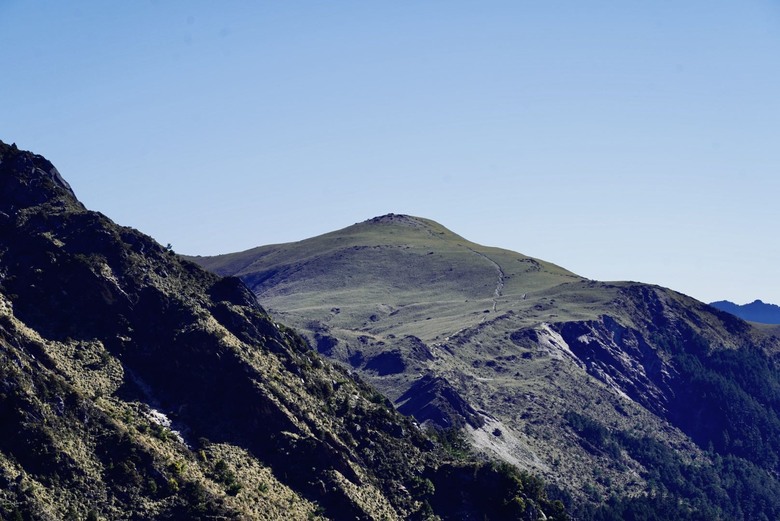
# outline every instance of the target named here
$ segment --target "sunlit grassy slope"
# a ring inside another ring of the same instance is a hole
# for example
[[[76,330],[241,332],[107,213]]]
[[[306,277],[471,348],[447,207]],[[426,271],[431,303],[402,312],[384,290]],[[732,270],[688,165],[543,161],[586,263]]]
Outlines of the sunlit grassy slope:
[[[313,347],[354,370],[389,397],[401,411],[442,426],[465,425],[475,445],[505,460],[536,470],[577,497],[593,500],[613,494],[626,498],[649,493],[655,466],[639,456],[604,450],[582,441],[578,414],[594,420],[605,431],[654,440],[678,454],[682,465],[690,461],[708,462],[707,441],[687,419],[712,406],[705,394],[682,401],[690,379],[681,361],[694,352],[706,367],[710,352],[757,346],[769,353],[778,347],[773,331],[756,329],[689,297],[660,287],[630,282],[602,282],[585,279],[556,265],[515,252],[476,244],[424,218],[390,214],[300,242],[265,246],[243,252],[194,260],[217,273],[240,276],[274,316],[306,333]]]
[[[593,296],[586,288],[586,280],[553,264],[503,249],[486,247],[470,242],[433,221],[417,217],[388,215],[357,224],[341,230],[295,243],[259,247],[243,252],[195,260],[218,273],[241,276],[268,308],[284,315],[326,320],[331,326],[367,330],[376,333],[414,334],[428,341],[482,322],[510,309],[519,312],[538,310],[539,306],[552,308],[548,301],[565,285],[571,295],[581,292],[568,307],[550,312],[571,318],[589,316],[588,305]]]

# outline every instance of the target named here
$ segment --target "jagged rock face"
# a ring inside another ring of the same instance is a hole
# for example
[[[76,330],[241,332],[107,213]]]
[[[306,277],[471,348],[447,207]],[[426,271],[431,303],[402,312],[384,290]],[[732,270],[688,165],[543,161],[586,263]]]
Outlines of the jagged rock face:
[[[47,160],[0,143],[0,464],[0,517],[21,516],[26,519],[80,519],[90,514],[112,519],[204,519],[305,518],[320,515],[335,519],[423,518],[431,513],[432,491],[417,486],[426,475],[438,480],[440,464],[452,458],[408,420],[399,415],[375,391],[319,358],[297,334],[273,322],[239,279],[217,277],[178,257],[138,231],[116,225],[100,213],[87,211]],[[496,518],[498,510],[473,511],[469,490],[460,491],[458,500],[474,518]],[[549,512],[553,505],[540,496]]]
[[[770,330],[757,330],[741,320],[666,288],[629,282],[605,283],[587,280],[551,264],[516,253],[471,243],[427,219],[389,214],[325,235],[285,245],[274,245],[196,261],[219,273],[241,276],[275,315],[303,329],[321,352],[356,371],[387,395],[402,412],[439,427],[464,426],[475,446],[506,461],[533,469],[572,495],[575,503],[601,505],[577,512],[584,519],[644,517],[651,508],[645,502],[666,493],[670,500],[657,508],[660,516],[697,519],[775,517],[780,511],[774,496],[780,489],[776,461],[780,461],[780,374],[777,363],[780,341]],[[767,483],[749,500],[729,484],[741,481]],[[709,491],[679,485],[697,482],[706,473],[721,484]],[[408,337],[419,339],[418,349],[409,349]],[[599,499],[614,496],[610,505],[601,504]],[[765,505],[756,511],[753,500]]]
[[[5,215],[23,210],[30,207],[46,204],[62,207],[66,205],[79,205],[74,193],[71,188],[51,163],[42,156],[20,152],[15,145],[0,144],[2,148],[2,172],[0,197]]]
[[[422,422],[430,422],[447,428],[462,427],[465,423],[476,429],[484,425],[484,420],[455,389],[446,379],[429,374],[419,379],[402,395],[395,402],[399,411]],[[452,424],[453,420],[459,423]]]
[[[578,361],[589,373],[620,393],[623,393],[655,414],[662,415],[666,413],[669,401],[673,393],[670,387],[670,368],[659,354],[645,339],[639,332],[623,326],[607,315],[595,321],[561,323],[554,326]]]

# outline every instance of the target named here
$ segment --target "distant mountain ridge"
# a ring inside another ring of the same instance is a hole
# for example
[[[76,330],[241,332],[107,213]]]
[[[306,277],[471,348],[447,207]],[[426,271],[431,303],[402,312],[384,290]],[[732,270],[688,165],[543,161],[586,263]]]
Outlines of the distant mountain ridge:
[[[760,300],[756,300],[750,303],[741,305],[726,300],[709,303],[710,305],[748,321],[769,324],[780,324],[780,306],[774,304],[766,303]]]

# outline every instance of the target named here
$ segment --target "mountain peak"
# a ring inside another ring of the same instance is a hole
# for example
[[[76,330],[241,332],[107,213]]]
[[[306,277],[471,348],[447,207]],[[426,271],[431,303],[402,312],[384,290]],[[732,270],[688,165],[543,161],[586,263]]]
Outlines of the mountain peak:
[[[366,229],[380,231],[382,226],[386,230],[392,229],[397,230],[405,229],[415,235],[420,232],[423,232],[425,236],[435,236],[439,238],[448,238],[455,239],[462,242],[470,242],[434,220],[422,217],[403,214],[388,213],[384,215],[371,218],[356,224],[349,228],[366,231]]]
[[[50,202],[64,204],[75,204],[81,206],[69,184],[65,181],[52,163],[42,156],[18,149],[15,143],[10,145],[0,141],[0,211],[7,214],[12,214],[22,209]]]
[[[400,221],[413,219],[411,215],[401,214],[389,213],[383,215],[374,217],[366,220],[365,222],[371,222],[376,223],[385,222]]]
[[[378,216],[364,221],[365,224],[385,224],[400,225],[416,227],[422,226],[423,224],[422,220],[418,218],[409,215],[389,213],[384,215]]]

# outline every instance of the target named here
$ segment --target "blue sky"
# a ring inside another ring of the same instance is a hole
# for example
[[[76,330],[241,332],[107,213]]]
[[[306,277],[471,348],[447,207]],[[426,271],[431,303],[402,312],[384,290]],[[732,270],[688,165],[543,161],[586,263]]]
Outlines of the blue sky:
[[[187,254],[214,254],[306,238],[389,212],[430,217],[475,242],[511,249],[560,264],[582,275],[601,280],[636,280],[668,286],[705,301],[725,298],[742,303],[758,298],[780,304],[780,242],[777,231],[780,184],[780,1],[672,1],[350,2],[113,1],[77,2],[0,0],[0,139],[47,156],[59,168],[84,203]]]

